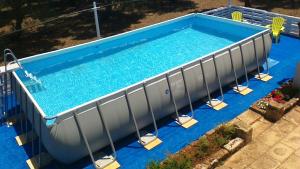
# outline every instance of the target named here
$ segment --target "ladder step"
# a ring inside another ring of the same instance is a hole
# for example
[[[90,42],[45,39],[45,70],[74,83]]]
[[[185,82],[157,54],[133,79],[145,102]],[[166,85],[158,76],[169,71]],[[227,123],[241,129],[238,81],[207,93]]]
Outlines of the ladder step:
[[[26,161],[27,164],[30,169],[35,169],[42,168],[48,165],[52,162],[53,159],[52,158],[48,153],[42,152],[40,155],[40,168],[39,165],[39,155],[37,155],[27,160]]]
[[[19,115],[15,115],[11,117],[10,116],[7,120],[7,123],[11,126],[17,123],[17,121],[21,119],[22,118],[23,118],[21,114],[17,114]],[[1,108],[1,104],[0,106]]]
[[[37,136],[36,135],[33,131],[29,131],[28,133],[27,131],[27,137],[26,139],[26,134],[24,133],[20,135],[15,137],[16,141],[19,146],[22,146],[30,142],[31,142],[32,138],[34,139],[32,140],[36,139]]]

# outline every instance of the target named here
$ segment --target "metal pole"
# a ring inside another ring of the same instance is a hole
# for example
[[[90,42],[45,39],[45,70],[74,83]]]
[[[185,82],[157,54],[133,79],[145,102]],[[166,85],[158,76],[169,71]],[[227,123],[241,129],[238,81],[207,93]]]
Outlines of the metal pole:
[[[228,0],[227,2],[227,6],[229,6],[229,8],[232,4],[232,0]]]
[[[218,71],[216,62],[215,55],[211,56],[213,57],[213,61],[215,70],[219,85],[219,87],[222,99],[222,103],[224,101],[224,97],[223,93],[222,86]]]
[[[42,117],[40,113],[39,118],[40,116],[39,121],[39,146],[38,144],[39,148],[39,152],[38,155],[39,153],[38,158],[38,166],[40,169],[41,165],[41,154],[42,150],[41,149],[42,135],[42,131],[40,130],[42,130],[41,126],[42,122]]]
[[[13,92],[14,96],[14,114],[17,115],[17,104],[16,91],[16,80],[14,77],[14,94]]]
[[[143,88],[144,90],[147,103],[147,104],[149,111],[151,114],[153,121],[154,128],[156,133],[156,137],[158,137],[158,130],[155,117],[153,111],[152,107],[149,100],[147,88],[146,90],[146,85],[147,84],[143,83]]]
[[[202,79],[203,77],[204,84],[206,88],[207,93],[209,101],[209,104],[212,105],[210,93],[206,79],[204,70],[202,60],[200,60],[200,65],[202,73]]]
[[[2,75],[4,74],[0,75],[0,80],[1,84],[0,88],[1,92],[1,108],[3,114],[4,111],[4,103],[5,105],[4,100],[4,82],[3,78],[4,80],[4,75]],[[3,117],[0,118],[0,123],[1,125],[4,121],[4,114]]]
[[[32,102],[32,130],[31,128],[32,132],[31,136],[32,146],[32,154],[34,157],[35,152],[34,154],[34,137],[33,136],[35,131],[34,127],[35,129],[35,124],[34,109],[34,105]]]
[[[4,113],[3,111],[4,116],[4,120],[6,120],[7,106],[7,99],[6,101],[7,97],[6,99],[7,95],[7,54],[5,50],[4,51],[4,63],[5,67],[4,78],[4,100],[3,98],[4,102]]]
[[[181,126],[182,124],[179,119],[179,115],[175,99],[173,95],[172,90],[169,79],[169,75],[167,72],[166,77],[166,78],[168,86],[170,93],[171,99],[173,103],[175,110],[175,111],[178,121],[178,122]]]
[[[24,132],[23,127],[23,120],[22,105],[22,99],[23,95],[22,97],[22,92],[21,85],[19,89],[20,96],[19,111],[21,118],[21,133],[23,133]]]
[[[100,30],[98,16],[97,8],[95,0],[93,3],[93,7],[95,22],[96,27],[97,37],[100,38],[101,37],[100,34]]]
[[[237,91],[241,91],[239,90],[239,86],[236,72],[234,65],[234,62],[233,61],[231,49],[230,48],[228,49],[229,53],[230,59],[233,72],[235,78],[236,88],[237,86]]]
[[[257,69],[258,73],[258,77],[261,78],[260,74],[259,61],[257,56],[256,47],[255,39],[253,37],[252,42],[253,40],[254,49],[254,53],[256,60]]]
[[[12,80],[11,76],[12,78],[12,73],[11,72],[8,74],[9,76],[10,89],[9,87],[10,90],[9,95],[10,93],[10,105],[9,103],[10,116],[14,115],[12,110],[13,106],[13,98],[12,91],[13,93],[12,88]]]
[[[263,55],[265,56],[266,62],[267,74],[269,74],[269,68],[268,59],[268,55],[266,49],[265,43],[264,34],[262,34],[263,48]]]
[[[184,84],[185,91],[187,94],[188,99],[190,108],[192,115],[192,117],[194,117],[194,113],[192,104],[189,92],[187,86],[186,80],[183,67],[182,66],[181,71],[182,75]]]
[[[27,97],[25,94],[25,132],[26,140],[28,140],[28,133],[27,135],[28,129],[28,123],[27,119],[28,115],[28,104]]]
[[[114,161],[115,159],[116,161],[116,151],[114,146],[113,141],[110,134],[109,130],[102,114],[101,108],[99,104],[98,106],[97,102],[96,105],[101,121],[105,130],[111,146],[111,148],[113,152]]]
[[[137,123],[135,117],[134,113],[132,111],[130,103],[128,96],[128,92],[129,91],[125,90],[125,97],[128,109],[129,112],[133,119],[134,125],[135,126],[139,141],[143,146],[144,144],[141,139],[141,137]]]
[[[89,154],[95,168],[97,168],[96,163],[95,165],[95,160],[94,158],[91,150],[87,139],[85,135],[82,130],[81,125],[78,118],[76,113],[74,112],[73,111],[73,115],[77,126],[79,130],[79,132],[84,141]]]
[[[243,51],[242,46],[243,45],[239,44],[239,48],[241,53],[241,57],[243,68],[244,66],[244,70],[246,81],[247,87],[249,87],[248,73],[246,65],[244,59],[244,55]]]

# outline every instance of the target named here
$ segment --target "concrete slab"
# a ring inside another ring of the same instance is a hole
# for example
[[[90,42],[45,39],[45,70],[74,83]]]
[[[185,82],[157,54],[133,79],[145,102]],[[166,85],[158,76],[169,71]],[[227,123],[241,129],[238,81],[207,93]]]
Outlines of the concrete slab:
[[[252,141],[241,150],[240,151],[246,152],[244,153],[248,155],[247,156],[255,159],[259,158],[271,148],[267,145],[259,141]]]
[[[248,110],[246,111],[237,117],[239,119],[249,125],[250,125],[257,121],[261,118],[262,118],[262,116],[258,114],[251,110]]]
[[[300,157],[293,154],[294,155],[292,155],[284,162],[282,162],[284,163],[277,168],[279,169],[299,169],[300,165]]]
[[[300,148],[295,151],[295,155],[300,157]]]
[[[270,130],[267,130],[260,135],[257,139],[258,140],[263,143],[269,146],[272,146],[281,140],[285,135],[284,135],[279,131],[272,129],[268,129]]]
[[[300,148],[300,126],[298,127],[285,138],[282,141],[282,143],[294,149],[294,150],[298,150],[296,149]]]
[[[250,167],[254,169],[273,169],[277,168],[280,164],[280,162],[275,160],[276,159],[273,159],[270,155],[266,155],[266,154],[260,158],[251,165]]]
[[[230,158],[226,160],[223,166],[228,167],[234,169],[239,169],[244,168],[248,166],[254,162],[255,160],[255,159],[249,156],[248,155],[246,151],[243,151],[243,149],[239,150],[241,151],[236,152],[233,156],[229,157]]]
[[[297,126],[294,124],[284,119],[280,119],[279,121],[274,124],[271,128],[272,129],[273,129],[281,133],[281,134],[286,136],[287,135],[294,130]]]
[[[263,118],[260,119],[251,125],[253,129],[252,137],[255,139],[258,136],[272,126],[272,123],[268,121]]]
[[[284,119],[298,126],[300,125],[300,112],[296,111],[298,110],[293,109],[292,110],[283,116],[283,120]]]
[[[280,162],[282,162],[288,158],[294,151],[293,149],[289,147],[284,144],[280,143],[277,144],[268,151],[267,154],[268,154],[274,159]]]

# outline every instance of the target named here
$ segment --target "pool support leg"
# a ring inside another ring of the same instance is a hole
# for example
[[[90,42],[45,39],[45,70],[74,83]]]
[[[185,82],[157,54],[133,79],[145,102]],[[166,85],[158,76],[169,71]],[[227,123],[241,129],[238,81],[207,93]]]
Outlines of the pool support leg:
[[[176,120],[177,124],[178,124],[183,127],[185,128],[189,128],[190,127],[197,122],[191,117],[187,115],[179,115],[179,114],[175,98],[173,94],[172,88],[170,82],[169,75],[167,72],[166,77],[167,82],[170,95],[171,99],[175,109]]]
[[[81,137],[82,138],[83,138],[85,145],[87,149],[92,162],[95,168],[98,168],[98,166],[96,165],[94,157],[90,147],[87,139],[81,127],[81,124],[80,123],[77,115],[76,112],[73,112],[73,116],[77,127],[79,131],[79,133]]]
[[[157,126],[156,121],[152,107],[150,103],[149,97],[148,96],[148,92],[146,86],[145,82],[144,84],[143,82],[143,88],[145,93],[145,97],[147,102],[147,106],[150,113],[153,121],[153,125],[155,130],[155,135],[154,135],[151,133],[145,134],[148,135],[149,135],[149,140],[147,144],[143,146],[148,150],[150,150],[162,143],[162,142],[158,137],[158,130]]]
[[[184,69],[182,66],[181,71],[181,72],[184,84],[184,88],[187,95],[188,100],[191,113],[191,117],[190,117],[189,121],[187,121],[184,125],[185,128],[188,128],[192,126],[198,122],[195,118],[194,120],[194,112],[192,102],[190,96],[190,95],[186,81],[185,72],[184,74]]]
[[[215,55],[212,55],[213,61],[214,66],[216,74],[218,81],[219,88],[221,96],[221,100],[211,98],[209,88],[206,79],[203,63],[202,59],[201,58],[200,63],[203,79],[207,92],[208,96],[208,98],[209,99],[206,104],[210,107],[216,110],[220,110],[227,106],[227,105],[224,101],[224,97],[223,93],[222,86],[218,72],[218,71],[215,59]]]
[[[256,60],[257,70],[257,75],[256,73],[255,78],[264,82],[266,82],[270,80],[271,78],[272,80],[272,76],[271,76],[267,73],[268,74],[261,73],[260,69],[259,62],[257,55],[256,48],[256,43],[254,38],[251,40],[253,41],[254,51],[254,55]],[[263,47],[265,51],[265,48],[264,38],[262,35]],[[265,54],[265,53],[264,51],[264,56]],[[268,62],[268,60],[265,61]]]
[[[125,97],[128,109],[129,112],[131,116],[134,123],[134,124],[138,138],[138,142],[145,148],[148,150],[152,149],[153,148],[162,142],[160,140],[156,140],[157,138],[156,136],[151,133],[146,132],[146,134],[142,134],[144,135],[142,137],[139,128],[137,124],[135,115],[133,111],[132,110],[129,97],[128,96],[128,92],[129,91],[125,90]]]
[[[110,143],[111,148],[112,152],[112,155],[107,155],[103,156],[98,160],[96,162],[98,166],[102,169],[116,169],[120,167],[120,165],[117,161],[117,156],[114,144],[111,136],[108,127],[101,110],[101,105],[96,102],[97,111],[98,111],[100,118],[101,121],[105,130],[105,132]]]
[[[235,82],[236,86],[233,87],[233,90],[238,93],[244,95],[246,95],[253,91],[252,89],[248,88],[248,86],[239,85],[237,76],[234,64],[234,61],[233,61],[231,49],[228,50],[229,53],[231,64],[233,72],[235,78]]]

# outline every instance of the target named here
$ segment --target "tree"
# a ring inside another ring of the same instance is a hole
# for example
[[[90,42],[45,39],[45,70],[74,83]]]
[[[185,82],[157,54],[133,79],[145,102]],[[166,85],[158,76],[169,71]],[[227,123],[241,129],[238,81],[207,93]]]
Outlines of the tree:
[[[26,6],[30,6],[31,4],[31,0],[4,0],[5,5],[10,7],[12,10],[13,18],[15,21],[14,26],[13,24],[13,29],[16,30],[22,29],[22,23],[25,16],[25,12],[24,12],[23,8],[26,4]],[[19,32],[15,35],[18,37],[20,36],[21,32]]]
[[[296,8],[296,5],[295,0],[290,0],[291,2],[291,8]]]
[[[245,0],[245,7],[251,7],[251,0]]]

